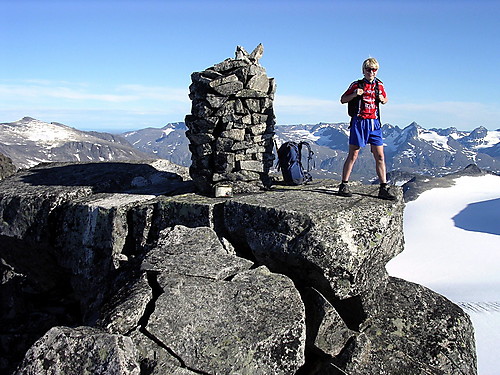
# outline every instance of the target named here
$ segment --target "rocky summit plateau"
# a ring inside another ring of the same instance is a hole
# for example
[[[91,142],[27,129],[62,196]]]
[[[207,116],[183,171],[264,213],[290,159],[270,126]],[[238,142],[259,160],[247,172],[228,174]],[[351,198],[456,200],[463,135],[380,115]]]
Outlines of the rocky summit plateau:
[[[14,172],[7,169],[0,184],[0,295],[1,301],[0,372],[15,375],[44,374],[161,375],[258,375],[477,374],[474,334],[470,319],[457,305],[427,288],[387,275],[385,264],[403,250],[403,190],[395,187],[397,199],[390,202],[377,198],[378,186],[353,184],[354,196],[345,199],[336,194],[338,181],[320,180],[296,187],[282,185],[268,174],[273,160],[271,140],[275,123],[272,105],[275,86],[258,62],[264,50],[261,44],[250,54],[238,46],[235,57],[192,75],[192,113],[186,117],[193,162],[189,170],[164,160],[52,163]],[[219,183],[232,187],[232,193],[216,197]],[[7,158],[1,163],[7,167],[12,163]]]
[[[422,286],[388,276],[384,265],[403,250],[403,192],[396,187],[397,201],[377,200],[377,186],[355,184],[352,198],[336,196],[337,181],[321,180],[298,187],[274,185],[268,190],[218,199],[197,193],[185,170],[158,161],[53,163],[18,172],[0,181],[0,295],[1,301],[0,372],[6,374],[133,374],[142,375],[177,374],[345,374],[356,375],[379,374],[477,374],[474,335],[470,319],[460,308],[442,296]]]

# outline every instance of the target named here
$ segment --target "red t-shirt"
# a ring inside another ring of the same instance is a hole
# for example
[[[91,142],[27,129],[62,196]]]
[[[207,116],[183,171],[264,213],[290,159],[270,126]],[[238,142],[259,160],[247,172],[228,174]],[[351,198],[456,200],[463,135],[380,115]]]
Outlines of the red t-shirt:
[[[364,92],[362,96],[362,100],[360,102],[360,109],[357,116],[367,119],[374,119],[378,118],[377,107],[375,100],[375,80],[373,83],[369,83],[365,78],[364,81]],[[343,95],[348,95],[353,93],[358,87],[358,81],[354,81],[349,87]],[[385,89],[383,84],[379,79],[378,81],[379,93],[386,97]]]

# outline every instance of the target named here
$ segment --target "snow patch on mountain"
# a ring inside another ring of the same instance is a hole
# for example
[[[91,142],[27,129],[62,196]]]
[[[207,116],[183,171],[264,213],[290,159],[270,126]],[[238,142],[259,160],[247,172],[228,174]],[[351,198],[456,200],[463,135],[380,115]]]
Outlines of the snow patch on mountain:
[[[90,161],[127,160],[147,159],[147,156],[136,149],[121,137],[107,133],[81,131],[59,123],[48,123],[29,117],[25,117],[12,123],[0,123],[0,152],[9,157],[18,168],[29,168],[44,162],[67,161],[85,162]]]
[[[12,136],[16,137],[17,145],[21,140],[36,142],[41,145],[49,145],[52,147],[59,145],[65,142],[79,137],[79,132],[74,129],[63,125],[43,122],[29,117],[26,117],[18,121],[8,124],[1,124],[0,126],[5,127],[1,130],[9,131]]]
[[[479,144],[474,148],[479,149],[492,147],[499,143],[500,143],[500,130],[495,130],[497,131],[489,131],[484,139],[482,144]]]
[[[171,133],[175,131],[175,128],[168,127],[170,128],[163,129],[163,134],[165,137],[169,135]]]
[[[442,136],[431,130],[419,129],[419,134],[418,136],[423,140],[430,143],[431,144],[437,148],[443,149],[444,150],[451,150],[451,149],[448,145],[448,137],[446,136]]]
[[[298,130],[294,130],[289,133],[290,136],[296,138],[307,141],[314,142],[315,142],[320,139],[320,136],[315,135],[309,131],[304,129],[300,129]]]

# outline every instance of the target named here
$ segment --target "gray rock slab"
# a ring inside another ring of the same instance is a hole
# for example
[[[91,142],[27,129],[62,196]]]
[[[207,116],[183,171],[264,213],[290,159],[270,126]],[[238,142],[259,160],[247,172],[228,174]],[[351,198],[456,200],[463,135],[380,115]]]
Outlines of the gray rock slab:
[[[79,374],[124,375],[141,375],[140,367],[138,362],[136,349],[131,339],[125,336],[108,334],[89,327],[70,328],[66,327],[55,327],[51,329],[30,348],[20,366],[14,374],[18,375],[35,374],[56,375]]]
[[[308,329],[308,339],[307,344],[316,348],[333,357],[339,354],[347,343],[349,339],[356,336],[356,332],[350,330],[333,306],[317,291],[313,288],[308,288],[301,293],[306,307],[306,321]]]
[[[247,260],[228,253],[214,231],[207,227],[188,228],[183,226],[177,226],[171,230],[166,230],[162,232],[156,248],[148,253],[142,266],[142,270],[154,271],[185,276],[199,277],[217,280],[223,280],[249,268],[253,267],[253,262]]]
[[[156,338],[186,364],[187,368],[209,373],[230,374],[286,374],[295,372],[304,361],[305,329],[304,306],[291,280],[284,276],[270,273],[264,266],[250,271],[253,262],[232,255],[226,250],[213,230],[205,227],[191,228],[177,226],[173,229],[163,231],[156,247],[146,256],[142,269],[158,273],[158,284],[163,290],[145,328],[147,332]]]
[[[309,346],[332,358],[318,374],[335,373],[337,367],[352,375],[372,373],[475,374],[475,352],[472,325],[462,310],[441,296],[414,284],[388,278],[384,264],[403,249],[402,217],[404,204],[399,188],[394,203],[377,199],[377,186],[357,186],[351,199],[336,196],[336,182],[321,181],[294,188],[281,186],[256,194],[236,194],[231,198],[211,198],[185,191],[170,197],[149,194],[162,184],[157,168],[132,167],[96,163],[91,166],[52,165],[21,172],[0,182],[0,251],[2,279],[0,294],[9,298],[0,321],[13,331],[2,335],[2,370],[17,363],[27,346],[52,326],[58,327],[34,346],[23,366],[43,364],[49,373],[58,373],[57,354],[94,358],[97,346],[111,347],[106,356],[118,366],[131,360],[128,370],[135,371],[137,363],[151,374],[219,373],[224,374],[294,374],[305,361],[306,317]],[[107,333],[87,328],[69,329],[60,326],[93,322],[89,315],[102,313]],[[301,300],[296,288],[311,287],[318,291],[315,298]],[[79,313],[61,323],[61,316],[74,313],[74,306]],[[44,305],[46,295],[56,296]],[[114,282],[132,277],[123,285]],[[129,337],[138,353],[130,349]],[[113,333],[128,333],[129,338]],[[22,320],[33,316],[29,324]],[[64,300],[65,306],[53,305]]]
[[[175,191],[188,181],[183,181],[183,177],[174,172],[181,167],[172,167],[171,163],[152,160],[141,162],[90,163],[53,163],[22,171],[2,181],[0,188],[0,233],[2,240],[0,255],[17,270],[28,273],[41,289],[50,288],[64,276],[64,282],[70,284],[76,298],[80,303],[85,320],[93,320],[109,286],[110,274],[142,250],[148,241],[154,212],[164,209],[158,202],[159,196],[167,191]]]
[[[153,298],[152,288],[150,287],[145,272],[138,279],[132,279],[127,283],[114,294],[111,300],[103,309],[102,316],[98,322],[100,326],[104,328],[107,332],[115,334],[126,334],[138,327],[140,320],[145,313],[147,305]]]
[[[189,375],[200,374],[190,370],[186,367],[166,349],[157,343],[152,338],[147,336],[139,330],[131,332],[130,337],[136,346],[139,360],[141,364],[141,370],[148,375]]]
[[[402,374],[465,374],[472,375],[477,374],[474,336],[472,324],[468,315],[456,305],[444,297],[420,285],[396,278],[390,278],[386,287],[380,292],[376,307],[368,310],[368,319],[365,327],[349,349],[345,351],[343,359],[349,363],[342,369],[349,374],[360,375],[369,373]]]
[[[257,75],[256,75],[250,78],[250,79],[247,84],[246,88],[249,89],[259,91],[265,93],[267,93],[269,89],[269,79],[265,73]]]
[[[6,156],[2,153],[0,153],[0,180],[10,176],[15,173],[17,169],[10,158]]]
[[[226,374],[292,374],[304,363],[305,328],[303,304],[291,280],[284,276],[270,273],[265,267],[239,273],[230,281],[215,281],[202,278],[182,277],[175,279],[170,275],[161,275],[159,282],[165,292],[157,299],[155,311],[151,316],[146,329],[174,352],[190,368],[209,373]]]
[[[398,199],[392,202],[377,199],[377,186],[360,186],[356,188],[359,193],[348,199],[337,196],[335,192],[321,185],[311,185],[295,189],[278,189],[262,194],[257,194],[238,197],[227,202],[224,206],[224,223],[230,239],[241,247],[250,249],[260,264],[264,264],[274,272],[286,273],[293,279],[306,285],[313,286],[328,298],[342,299],[358,295],[371,289],[386,278],[385,264],[403,249],[403,231],[402,224],[404,204],[401,191],[397,191]]]

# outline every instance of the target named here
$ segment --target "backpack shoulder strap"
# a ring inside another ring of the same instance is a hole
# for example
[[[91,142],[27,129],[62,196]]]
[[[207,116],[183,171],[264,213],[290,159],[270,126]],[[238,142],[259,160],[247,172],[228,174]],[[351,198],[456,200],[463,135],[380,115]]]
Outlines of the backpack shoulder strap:
[[[379,96],[380,94],[379,83],[383,83],[382,81],[377,78],[375,78],[375,90],[374,88],[375,94],[375,101],[377,108],[377,115],[380,122],[380,103]]]
[[[360,79],[359,81],[358,79],[358,88],[365,89],[365,81],[364,79]],[[358,114],[360,113],[361,109],[363,95],[359,96],[361,97],[358,97]]]
[[[377,78],[376,77],[374,82],[375,84],[375,88],[376,98],[378,101],[378,96],[380,92],[379,85],[379,83],[383,83],[382,81]]]
[[[302,155],[301,150],[302,150],[302,146],[306,146],[308,150],[307,161],[307,167],[306,171],[309,172],[311,168],[310,164],[313,159],[314,152],[312,150],[308,142],[303,141],[299,143],[299,152],[300,156]],[[314,164],[313,167],[314,169]]]
[[[362,96],[356,96],[348,102],[348,115],[351,117],[349,125],[349,128],[351,128],[355,117],[359,114],[362,100]],[[365,84],[364,79],[360,79],[358,80],[353,82],[351,85],[357,84],[357,88],[360,88],[364,90]]]

